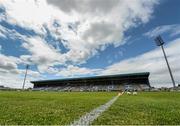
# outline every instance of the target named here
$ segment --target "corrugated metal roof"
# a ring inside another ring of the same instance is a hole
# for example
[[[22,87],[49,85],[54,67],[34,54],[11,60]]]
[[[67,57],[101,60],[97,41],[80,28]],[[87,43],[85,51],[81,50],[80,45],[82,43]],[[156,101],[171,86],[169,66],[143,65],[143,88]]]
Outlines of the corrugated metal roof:
[[[148,72],[143,72],[139,73],[133,73],[123,74],[109,75],[96,76],[84,77],[70,78],[55,79],[49,80],[45,80],[31,81],[31,83],[46,82],[62,81],[79,80],[82,79],[80,80],[92,79],[97,79],[106,78],[121,77],[137,76],[148,76],[151,74]]]

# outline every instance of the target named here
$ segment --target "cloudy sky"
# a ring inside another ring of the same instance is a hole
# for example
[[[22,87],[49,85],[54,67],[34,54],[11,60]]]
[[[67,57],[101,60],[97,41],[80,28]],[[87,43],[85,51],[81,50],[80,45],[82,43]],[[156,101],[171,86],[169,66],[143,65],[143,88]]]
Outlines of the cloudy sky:
[[[32,87],[30,80],[50,79],[70,77],[90,76],[116,74],[139,72],[150,72],[151,74],[149,79],[152,86],[158,87],[165,86],[172,86],[170,77],[160,48],[156,46],[153,40],[155,36],[161,34],[165,42],[165,47],[173,73],[175,78],[176,84],[180,83],[180,10],[180,0],[92,0],[0,0],[0,85],[2,85],[17,88],[21,88],[26,64],[30,64],[30,69],[28,72],[27,83],[26,87]]]

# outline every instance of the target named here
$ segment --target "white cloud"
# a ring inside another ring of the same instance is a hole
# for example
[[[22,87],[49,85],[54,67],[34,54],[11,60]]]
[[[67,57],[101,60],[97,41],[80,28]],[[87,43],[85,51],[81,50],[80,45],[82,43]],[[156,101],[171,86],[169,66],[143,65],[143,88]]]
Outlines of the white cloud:
[[[17,59],[18,59],[19,62],[17,63],[12,62],[10,63],[6,61],[8,60],[2,60],[0,63],[0,65],[3,65],[2,62],[4,63],[4,68],[5,66],[6,63],[6,67],[7,67],[11,68],[13,64],[17,66],[16,64],[24,63],[25,64],[36,64],[38,67],[40,72],[49,72],[49,67],[57,64],[61,64],[64,63],[65,60],[63,59],[64,55],[60,55],[62,54],[52,46],[48,44],[45,40],[37,36],[31,36],[29,37],[25,35],[20,34],[20,33],[13,29],[9,29],[3,26],[0,26],[0,34],[1,32],[3,36],[0,37],[6,38],[10,38],[15,40],[17,39],[21,40],[22,46],[24,48],[31,54],[27,55],[20,55],[20,58],[13,57]],[[9,57],[3,56],[3,58],[7,58]],[[1,57],[2,59],[2,54]]]
[[[165,25],[159,26],[151,30],[144,34],[146,36],[151,37],[155,37],[161,34],[166,33],[170,33],[170,36],[173,36],[180,35],[180,24],[174,24],[172,25]]]
[[[23,35],[18,32],[17,31],[13,29],[9,29],[1,25],[0,26],[0,38],[4,38],[7,39],[8,38],[9,39],[10,38],[14,40],[19,39],[24,39],[25,41],[26,36]]]
[[[152,86],[172,86],[171,81],[167,67],[162,52],[160,48],[158,48],[156,49],[143,54],[136,57],[130,58],[119,62],[107,67],[103,72],[102,70],[102,74],[112,74],[123,73],[142,72],[146,72],[144,71],[150,72],[150,81]],[[179,54],[180,56],[180,50],[179,52],[180,46],[180,38],[179,38],[177,39],[176,39],[166,46],[166,48],[165,48],[168,58],[171,67],[176,81],[176,84],[180,83],[180,64],[179,66],[180,59]]]
[[[17,73],[15,72],[11,72],[4,70],[2,72],[0,68],[0,85],[2,85],[13,88],[22,88],[23,80],[24,78],[25,70],[19,70],[18,68]],[[28,70],[28,75],[27,75],[25,88],[33,87],[33,85],[31,82],[30,84],[30,80],[36,80],[41,78],[41,74],[40,76],[39,72],[30,70]]]
[[[56,61],[62,58],[63,62],[69,61],[73,64],[85,63],[87,59],[95,55],[100,50],[105,49],[107,45],[112,44],[116,46],[123,44],[124,36],[124,32],[130,28],[135,27],[140,24],[148,22],[152,15],[154,6],[158,3],[157,0],[110,0],[85,0],[62,0],[64,1],[50,0],[47,1],[43,0],[7,0],[0,3],[5,9],[5,13],[4,13],[6,21],[11,24],[15,24],[24,28],[34,30],[43,39],[47,35],[47,31],[45,29],[49,30],[51,35],[57,40],[65,40],[61,42],[68,51],[64,53],[62,57],[60,52],[54,52],[50,45],[45,44],[45,40],[40,41],[36,43],[37,46],[33,45],[33,47],[26,48],[27,43],[23,44],[26,49],[31,52],[33,60],[35,63],[39,62],[39,59],[46,60],[44,55],[52,54],[52,57],[47,57],[52,61]],[[42,47],[46,46],[46,52],[41,52],[41,55],[37,55],[33,52],[40,49],[36,46]],[[54,25],[55,23],[60,24],[55,26]],[[43,54],[43,58],[41,57]]]
[[[70,77],[79,76],[92,75],[99,74],[99,71],[100,73],[102,69],[91,69],[83,67],[73,66],[74,65],[70,65],[68,66],[65,68],[64,68],[57,73],[57,75],[63,76],[65,77],[69,77],[72,76]]]
[[[26,38],[25,42],[21,45],[25,48],[32,54],[30,55],[21,55],[21,59],[25,62],[28,61],[30,63],[36,64],[41,72],[46,72],[44,71],[48,70],[48,67],[51,66],[58,64],[60,64],[64,63],[64,56],[53,47],[47,44],[44,40],[39,37],[35,37],[33,38]]]
[[[9,86],[7,87],[21,88],[24,75],[25,71],[26,70],[20,69],[18,68],[18,64],[22,62],[21,59],[20,59],[16,57],[3,55],[4,54],[0,54],[0,60],[1,58],[0,63],[0,85]],[[39,78],[40,76],[39,72],[30,70],[28,72],[27,84],[26,87],[32,87],[32,84],[30,84],[30,80],[33,79]]]
[[[20,61],[18,58],[11,56],[6,56],[2,54],[0,54],[0,60],[1,58],[0,63],[0,69],[2,69],[9,70],[9,71],[17,69],[17,63],[21,62]]]
[[[6,35],[7,34],[9,30],[4,27],[0,25],[0,37],[3,38],[7,38]]]

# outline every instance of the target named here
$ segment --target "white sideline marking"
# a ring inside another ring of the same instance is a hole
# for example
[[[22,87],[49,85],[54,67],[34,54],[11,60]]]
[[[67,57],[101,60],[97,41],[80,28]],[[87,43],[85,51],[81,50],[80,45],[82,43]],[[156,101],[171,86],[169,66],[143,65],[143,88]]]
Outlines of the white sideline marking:
[[[94,109],[89,113],[88,113],[83,116],[78,120],[74,121],[71,125],[71,126],[78,125],[84,125],[82,126],[86,125],[90,125],[95,119],[99,117],[101,113],[102,113],[106,110],[118,99],[119,95],[112,98],[112,99],[103,105],[100,106]]]

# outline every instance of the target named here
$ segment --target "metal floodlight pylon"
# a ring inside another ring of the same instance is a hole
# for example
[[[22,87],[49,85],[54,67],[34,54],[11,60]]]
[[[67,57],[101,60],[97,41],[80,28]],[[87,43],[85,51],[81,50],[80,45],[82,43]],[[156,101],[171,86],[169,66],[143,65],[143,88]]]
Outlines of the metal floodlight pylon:
[[[26,70],[24,78],[22,90],[23,88],[23,91],[25,86],[27,73],[29,67],[28,63],[26,66]]]
[[[154,39],[156,43],[157,46],[160,46],[163,52],[164,57],[169,71],[170,75],[173,85],[174,89],[175,87],[175,83],[173,75],[168,61],[165,51],[163,46],[164,42],[161,36],[160,35],[158,36]]]

